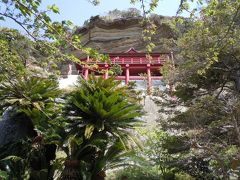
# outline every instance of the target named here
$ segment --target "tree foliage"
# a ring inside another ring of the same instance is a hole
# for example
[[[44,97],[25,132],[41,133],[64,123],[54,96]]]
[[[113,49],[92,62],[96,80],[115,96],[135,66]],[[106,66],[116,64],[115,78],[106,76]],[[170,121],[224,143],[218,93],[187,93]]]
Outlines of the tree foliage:
[[[178,113],[165,124],[167,128],[178,129],[179,133],[184,134],[190,139],[191,145],[191,151],[188,151],[188,161],[192,154],[200,159],[196,161],[203,164],[195,165],[199,168],[189,170],[191,166],[181,167],[186,171],[195,177],[202,178],[206,177],[211,178],[215,177],[224,179],[228,179],[234,177],[239,177],[239,102],[239,59],[240,55],[239,46],[240,38],[239,40],[240,30],[239,32],[240,1],[230,1],[226,0],[222,1],[213,0],[206,3],[201,9],[198,17],[194,17],[195,19],[193,27],[178,40],[179,53],[176,60],[176,67],[174,70],[175,77],[170,76],[172,79],[172,83],[176,85],[176,90],[175,95],[179,98],[174,104],[186,106],[186,110]],[[190,162],[194,163],[193,158]]]

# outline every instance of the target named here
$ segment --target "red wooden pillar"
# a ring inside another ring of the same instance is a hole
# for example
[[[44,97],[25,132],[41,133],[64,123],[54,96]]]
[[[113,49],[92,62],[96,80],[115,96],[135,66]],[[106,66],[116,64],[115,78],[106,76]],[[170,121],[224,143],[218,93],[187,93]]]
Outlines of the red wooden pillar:
[[[104,73],[104,79],[107,79],[108,77],[108,66],[109,68],[108,64],[105,64]]]
[[[125,65],[126,69],[125,80],[125,84],[128,84],[129,80],[130,73],[129,70],[129,64],[127,64]]]
[[[88,66],[89,65],[85,64],[84,67],[83,71],[84,79],[86,79],[87,81],[89,72]],[[86,63],[88,63],[90,59],[89,60],[89,56],[87,56],[87,58]]]
[[[149,64],[147,64],[147,86],[149,94],[151,91],[151,85],[152,87],[151,78],[151,68],[150,70],[151,65]]]
[[[86,64],[83,70],[84,79],[88,80],[86,79],[88,79],[89,70]]]

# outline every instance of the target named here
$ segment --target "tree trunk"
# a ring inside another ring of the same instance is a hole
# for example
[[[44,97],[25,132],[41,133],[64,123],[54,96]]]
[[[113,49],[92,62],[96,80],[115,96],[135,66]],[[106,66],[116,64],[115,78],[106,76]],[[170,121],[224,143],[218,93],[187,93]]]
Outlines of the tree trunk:
[[[65,180],[81,180],[81,177],[79,169],[79,161],[77,160],[66,160],[64,164],[65,166],[64,170],[63,171],[60,179]]]
[[[232,117],[234,125],[234,126],[236,133],[238,141],[238,146],[240,146],[240,129],[238,125],[238,114],[234,112],[233,111],[233,116]]]
[[[97,176],[92,179],[93,180],[105,180],[106,175],[105,171],[101,171],[96,175]]]

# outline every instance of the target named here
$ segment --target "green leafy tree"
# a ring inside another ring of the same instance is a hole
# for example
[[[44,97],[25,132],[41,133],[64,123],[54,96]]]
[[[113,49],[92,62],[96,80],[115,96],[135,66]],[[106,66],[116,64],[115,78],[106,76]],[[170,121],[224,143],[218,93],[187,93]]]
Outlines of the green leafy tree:
[[[239,112],[238,114],[239,104],[239,52],[239,28],[239,17],[240,13],[239,8],[240,6],[239,1],[230,1],[226,0],[222,1],[213,0],[208,2],[205,6],[201,8],[199,18],[197,16],[191,29],[179,39],[178,44],[180,52],[176,60],[175,76],[172,81],[176,86],[176,90],[175,94],[180,98],[174,104],[185,106],[185,111],[179,112],[175,117],[170,119],[166,125],[169,128],[178,129],[179,133],[184,134],[190,139],[191,145],[191,151],[188,151],[189,155],[193,154],[196,159],[191,158],[192,165],[185,167],[185,171],[191,170],[188,173],[197,178],[205,178],[203,177],[228,179],[231,177],[239,177]],[[198,168],[189,168],[194,166]]]
[[[140,179],[147,179],[151,180],[158,179],[175,179],[177,180],[182,178],[185,179],[194,179],[189,174],[185,173],[179,168],[173,164],[179,160],[180,156],[179,154],[174,154],[174,152],[179,152],[179,148],[182,147],[183,141],[182,142],[183,136],[182,138],[175,136],[173,136],[168,133],[158,129],[152,130],[150,133],[148,128],[143,127],[138,129],[138,131],[144,139],[143,146],[145,147],[142,149],[135,149],[135,157],[131,159],[132,163],[127,164],[121,169],[116,170],[113,175],[108,178],[111,179],[119,179],[126,178],[135,180]]]

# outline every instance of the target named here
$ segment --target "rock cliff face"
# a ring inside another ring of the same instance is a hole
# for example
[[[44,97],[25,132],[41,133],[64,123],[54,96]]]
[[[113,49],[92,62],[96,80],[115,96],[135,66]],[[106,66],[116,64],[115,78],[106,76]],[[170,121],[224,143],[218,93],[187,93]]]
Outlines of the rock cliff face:
[[[91,18],[90,22],[85,26],[76,30],[74,33],[82,35],[81,40],[82,44],[86,47],[90,47],[95,49],[102,53],[124,52],[128,50],[129,48],[134,47],[137,51],[146,52],[146,44],[143,40],[142,35],[143,30],[143,26],[141,25],[142,17],[122,18],[111,20],[105,20],[98,16],[95,17]],[[168,52],[172,51],[173,45],[173,39],[177,38],[174,30],[170,27],[169,22],[174,19],[170,17],[157,16],[156,14],[152,19],[157,28],[156,34],[152,38],[153,43],[157,46],[153,50],[153,52]],[[81,57],[85,55],[77,53]]]
[[[96,16],[90,19],[89,22],[82,27],[76,29],[74,33],[75,34],[81,35],[81,44],[85,47],[89,47],[94,49],[101,53],[120,53],[125,52],[132,47],[136,50],[140,52],[146,52],[146,47],[147,43],[143,39],[143,35],[142,35],[144,28],[141,22],[142,22],[143,18],[139,16],[135,17],[119,18],[113,19]],[[178,37],[188,29],[189,24],[186,20],[184,24],[182,24],[177,26],[177,30],[173,28],[172,24],[176,17],[169,17],[154,15],[150,18],[156,27],[156,34],[152,36],[152,41],[156,46],[153,50],[153,52],[162,53],[169,53],[172,51],[175,53],[177,49],[175,41],[176,41]],[[60,66],[63,77],[67,77],[67,73],[69,68],[68,64],[72,62],[68,62]],[[79,58],[86,58],[86,55],[78,51],[71,51]],[[77,72],[73,62],[72,65],[72,74],[76,76]]]

